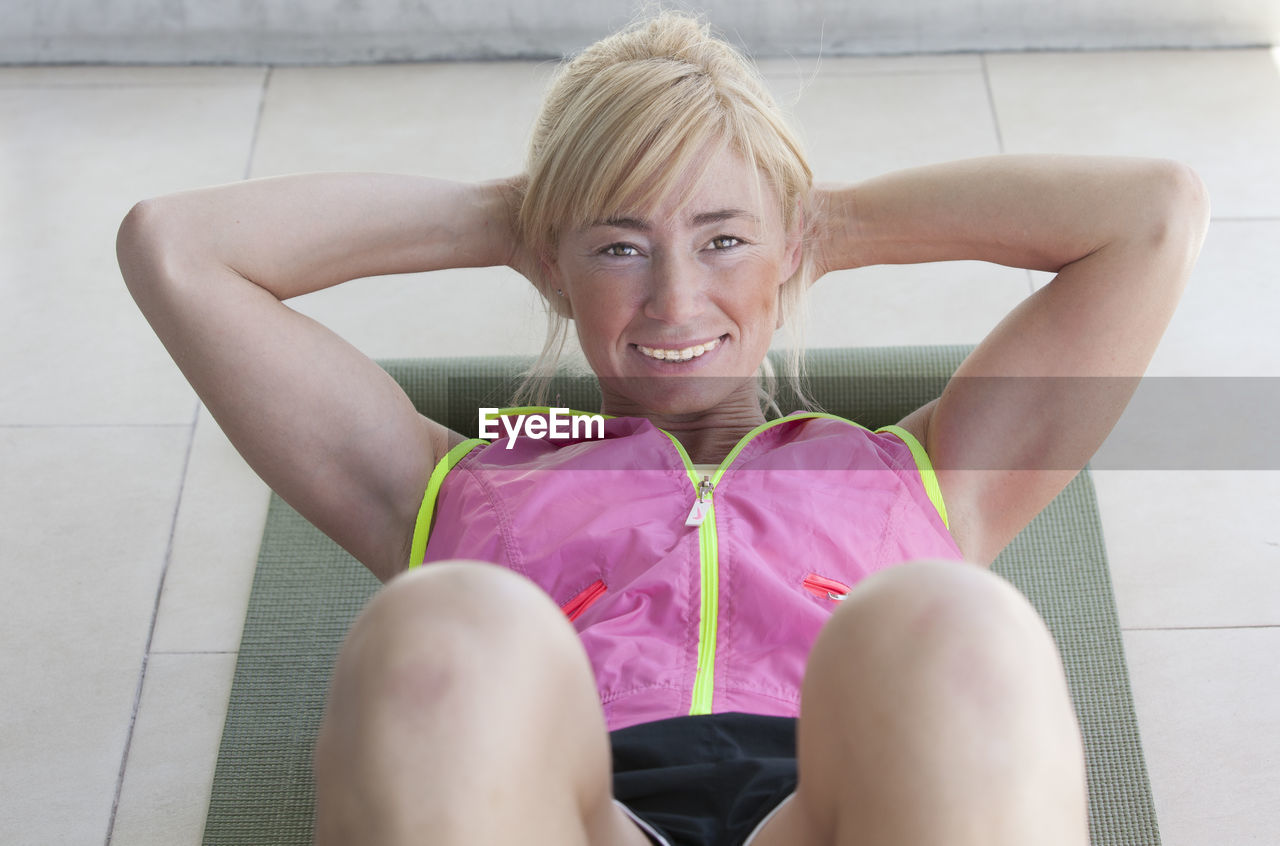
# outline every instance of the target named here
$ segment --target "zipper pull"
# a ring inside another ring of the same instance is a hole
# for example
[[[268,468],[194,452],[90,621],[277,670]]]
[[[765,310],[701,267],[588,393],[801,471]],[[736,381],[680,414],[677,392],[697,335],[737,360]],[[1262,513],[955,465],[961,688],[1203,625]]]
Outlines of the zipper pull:
[[[685,522],[685,526],[694,527],[701,526],[711,506],[711,497],[713,486],[708,475],[699,482],[697,489],[697,497]]]

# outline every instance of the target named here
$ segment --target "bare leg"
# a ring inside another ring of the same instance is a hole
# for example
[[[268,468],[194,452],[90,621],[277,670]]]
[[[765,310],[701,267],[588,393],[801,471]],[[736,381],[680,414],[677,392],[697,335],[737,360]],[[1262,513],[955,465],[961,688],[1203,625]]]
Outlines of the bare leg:
[[[436,563],[391,582],[369,605],[354,626],[339,657],[315,756],[317,795],[316,844],[389,844],[469,844],[639,846],[648,840],[613,803],[607,733],[589,664],[575,633],[557,607],[535,585],[501,568],[473,562]]]
[[[1087,846],[1087,797],[1081,740],[1056,646],[1033,607],[1006,581],[976,566],[951,562],[916,562],[878,574],[860,585],[826,625],[811,655],[807,669],[798,734],[800,785],[795,797],[775,815],[751,846],[943,846]]]

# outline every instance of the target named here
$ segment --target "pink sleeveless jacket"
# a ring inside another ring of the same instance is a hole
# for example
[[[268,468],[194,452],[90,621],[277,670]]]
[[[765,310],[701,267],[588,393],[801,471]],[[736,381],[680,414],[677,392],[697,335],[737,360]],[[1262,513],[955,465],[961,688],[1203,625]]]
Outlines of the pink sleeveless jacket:
[[[472,440],[459,445],[438,465],[426,492],[414,540],[413,564],[461,557],[496,562],[535,581],[571,618],[589,655],[610,730],[679,715],[736,711],[779,716],[797,716],[805,661],[820,628],[851,586],[875,571],[915,558],[962,558],[946,527],[945,510],[926,454],[914,437],[896,426],[873,432],[833,415],[800,413],[766,423],[746,435],[710,477],[699,477],[679,441],[642,418],[606,419],[603,438]],[[518,412],[545,415],[546,408]]]

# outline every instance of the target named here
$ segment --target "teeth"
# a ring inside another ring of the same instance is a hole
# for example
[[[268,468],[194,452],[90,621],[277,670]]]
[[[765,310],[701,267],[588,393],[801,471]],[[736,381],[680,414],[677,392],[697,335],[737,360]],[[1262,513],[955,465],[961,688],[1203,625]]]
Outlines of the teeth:
[[[718,338],[708,342],[677,350],[669,349],[650,348],[642,345],[636,347],[645,355],[659,360],[680,361],[686,361],[700,356],[714,349],[720,343]]]

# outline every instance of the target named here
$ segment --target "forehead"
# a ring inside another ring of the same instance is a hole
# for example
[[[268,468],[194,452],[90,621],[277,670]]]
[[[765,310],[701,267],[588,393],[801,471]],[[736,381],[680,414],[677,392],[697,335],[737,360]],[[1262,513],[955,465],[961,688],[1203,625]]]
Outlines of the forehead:
[[[630,196],[602,208],[582,223],[582,229],[606,225],[645,229],[659,224],[680,223],[697,226],[733,219],[768,225],[782,219],[778,200],[766,176],[740,154],[722,147],[694,158],[676,175],[669,170],[655,174]]]

